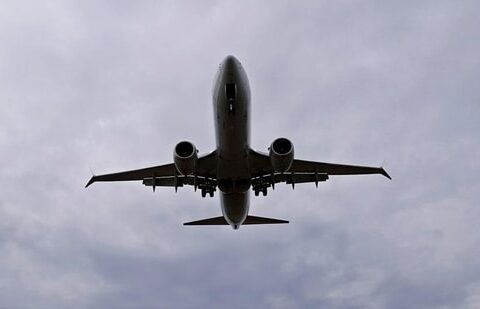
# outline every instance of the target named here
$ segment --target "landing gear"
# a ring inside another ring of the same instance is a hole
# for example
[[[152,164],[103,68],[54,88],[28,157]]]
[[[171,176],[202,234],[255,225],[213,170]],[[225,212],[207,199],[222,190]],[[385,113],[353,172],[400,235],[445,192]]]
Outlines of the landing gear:
[[[215,188],[211,187],[212,188],[208,187],[203,187],[202,189],[201,187],[201,192],[202,198],[205,198],[207,195],[208,193],[209,197],[214,197]]]
[[[262,187],[264,188],[254,188],[254,190],[255,196],[259,196],[260,195],[260,191],[261,192],[263,196],[267,196],[267,187]]]

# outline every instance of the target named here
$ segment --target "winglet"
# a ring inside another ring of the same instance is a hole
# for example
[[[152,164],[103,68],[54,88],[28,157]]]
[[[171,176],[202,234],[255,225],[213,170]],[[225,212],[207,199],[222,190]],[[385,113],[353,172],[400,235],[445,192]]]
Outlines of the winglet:
[[[387,173],[383,167],[381,167],[381,174],[391,180],[392,180],[391,176]]]
[[[93,175],[86,185],[85,188],[86,188],[91,185],[91,184],[95,182],[95,176]]]

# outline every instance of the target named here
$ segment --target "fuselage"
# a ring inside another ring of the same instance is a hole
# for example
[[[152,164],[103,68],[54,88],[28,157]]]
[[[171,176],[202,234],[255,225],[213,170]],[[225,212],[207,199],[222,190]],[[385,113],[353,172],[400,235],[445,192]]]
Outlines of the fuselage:
[[[227,56],[221,63],[215,79],[213,91],[213,98],[216,138],[216,145],[218,157],[217,174],[218,187],[220,191],[220,195],[222,212],[227,222],[236,230],[247,218],[249,207],[250,170],[249,163],[250,137],[250,90],[247,76],[240,62],[234,56]]]

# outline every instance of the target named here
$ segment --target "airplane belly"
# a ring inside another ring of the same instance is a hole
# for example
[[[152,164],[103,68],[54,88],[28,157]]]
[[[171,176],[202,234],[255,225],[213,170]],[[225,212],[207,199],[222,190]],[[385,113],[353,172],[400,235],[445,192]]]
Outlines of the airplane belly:
[[[248,106],[248,102],[236,101],[237,107],[234,114],[227,109],[228,101],[218,101],[216,113],[217,113],[216,129],[218,160],[217,173],[217,180],[227,179],[231,180],[250,179],[248,154],[249,146],[249,126],[247,114]]]
[[[249,145],[248,119],[245,107],[241,102],[236,102],[238,109],[234,114],[228,111],[228,108],[224,107],[229,104],[227,102],[223,102],[218,106],[216,123],[217,129],[217,145],[220,155],[227,156],[231,159],[240,159]]]

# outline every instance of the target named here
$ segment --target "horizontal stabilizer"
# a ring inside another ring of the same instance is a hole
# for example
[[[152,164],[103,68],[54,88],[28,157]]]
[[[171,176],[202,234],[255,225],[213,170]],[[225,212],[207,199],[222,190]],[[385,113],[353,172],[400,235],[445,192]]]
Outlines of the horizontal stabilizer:
[[[242,225],[265,224],[276,224],[289,223],[289,221],[277,219],[262,217],[252,216],[248,216],[245,220]],[[229,225],[223,216],[219,216],[221,217],[216,217],[204,219],[201,220],[184,223],[184,225]]]
[[[216,217],[189,222],[182,224],[185,225],[229,225],[223,216],[219,216],[221,217]]]
[[[262,217],[252,216],[247,216],[246,220],[242,223],[245,225],[246,224],[276,224],[289,223],[289,221],[271,218]]]

